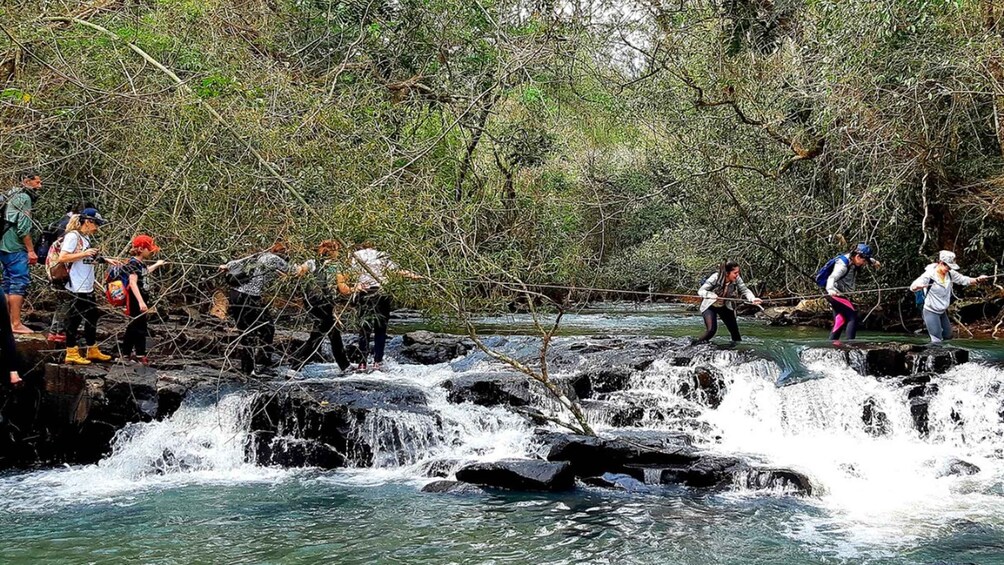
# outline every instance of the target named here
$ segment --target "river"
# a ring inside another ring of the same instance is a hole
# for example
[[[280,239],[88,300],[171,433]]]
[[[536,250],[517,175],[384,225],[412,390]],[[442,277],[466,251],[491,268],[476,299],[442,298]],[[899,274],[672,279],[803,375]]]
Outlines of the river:
[[[731,364],[726,354],[717,363],[730,382],[720,407],[702,412],[700,433],[711,448],[801,470],[820,488],[813,497],[740,489],[713,492],[633,483],[621,491],[584,486],[565,494],[492,493],[460,496],[421,493],[425,462],[444,459],[485,460],[534,454],[532,427],[501,408],[449,404],[439,384],[466,367],[390,364],[367,378],[421,386],[442,423],[434,435],[404,414],[388,415],[410,452],[376,454],[378,467],[327,471],[260,467],[247,460],[249,395],[238,391],[212,398],[191,398],[166,421],[129,426],[118,435],[114,453],[96,465],[0,475],[0,563],[654,563],[707,564],[904,563],[1004,563],[1004,371],[997,365],[1001,350],[993,342],[958,341],[974,351],[975,360],[936,377],[939,392],[930,405],[930,433],[922,439],[912,427],[907,393],[886,381],[861,376],[826,352],[823,329],[770,328],[743,319],[746,347],[769,359]],[[700,330],[695,314],[672,307],[637,309],[622,307],[583,311],[565,319],[562,339],[598,334],[693,335]],[[673,386],[679,369],[658,361],[633,379],[623,399],[648,406],[642,425],[658,430],[681,401]],[[861,429],[861,405],[870,399],[886,413],[888,433],[875,437]],[[507,316],[479,320],[483,330],[512,334],[528,333],[527,319]],[[955,457],[979,466],[979,474],[945,477],[944,469]],[[333,378],[320,366],[308,378]],[[608,429],[601,414],[595,414],[599,430]],[[892,339],[921,342],[919,337],[899,336]],[[891,337],[864,334],[865,340]]]

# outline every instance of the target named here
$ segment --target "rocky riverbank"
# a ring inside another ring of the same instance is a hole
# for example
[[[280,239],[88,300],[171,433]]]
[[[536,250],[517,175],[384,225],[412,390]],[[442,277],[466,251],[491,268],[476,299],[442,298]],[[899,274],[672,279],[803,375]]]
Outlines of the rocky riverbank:
[[[447,366],[453,375],[435,385],[447,403],[503,410],[534,428],[535,458],[484,461],[423,459],[416,450],[448,442],[439,413],[430,407],[430,389],[361,374],[340,375],[327,369],[249,379],[231,371],[222,357],[235,336],[222,329],[189,325],[159,328],[160,362],[152,367],[111,363],[74,368],[58,364],[58,354],[39,338],[23,338],[18,344],[30,367],[24,387],[0,390],[0,468],[93,463],[110,453],[116,432],[129,424],[169,418],[187,398],[216,396],[238,390],[253,393],[248,422],[251,434],[246,453],[261,465],[324,468],[406,465],[421,460],[423,474],[440,480],[427,486],[429,492],[467,493],[486,488],[562,491],[583,484],[631,490],[646,485],[673,485],[701,489],[768,489],[808,496],[816,491],[812,478],[795,469],[774,466],[742,454],[723,453],[702,414],[719,406],[732,383],[723,369],[740,365],[771,380],[773,363],[750,350],[723,350],[711,345],[692,346],[688,339],[601,336],[557,339],[547,357],[554,381],[583,408],[601,437],[582,436],[553,425],[563,415],[542,385],[489,358],[464,337],[415,331],[392,341],[390,350],[400,363]],[[939,390],[931,378],[969,360],[965,350],[896,344],[875,344],[844,349],[808,348],[800,353],[806,363],[823,357],[845,365],[863,378],[892,381],[905,392],[917,435],[928,434],[928,406]],[[537,362],[540,340],[528,337],[488,337],[488,345],[523,363]],[[890,421],[881,402],[871,398],[861,405],[860,428],[873,436],[888,433]],[[674,371],[673,393],[681,402],[668,406],[644,385],[654,369]],[[287,332],[277,342],[280,351],[296,348],[306,336]],[[946,473],[972,473],[971,463],[944,462]]]

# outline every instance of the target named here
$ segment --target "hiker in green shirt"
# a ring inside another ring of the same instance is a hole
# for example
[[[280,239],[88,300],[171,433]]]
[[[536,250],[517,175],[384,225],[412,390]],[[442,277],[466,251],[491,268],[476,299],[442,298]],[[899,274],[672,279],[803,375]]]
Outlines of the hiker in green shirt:
[[[7,303],[13,332],[19,334],[29,334],[34,332],[22,323],[21,310],[30,281],[29,266],[38,262],[30,233],[32,226],[31,214],[33,202],[42,185],[42,180],[39,174],[34,172],[28,172],[21,175],[21,185],[6,191],[0,199],[3,209],[2,239],[0,237],[0,261],[3,273],[3,289],[7,297]]]

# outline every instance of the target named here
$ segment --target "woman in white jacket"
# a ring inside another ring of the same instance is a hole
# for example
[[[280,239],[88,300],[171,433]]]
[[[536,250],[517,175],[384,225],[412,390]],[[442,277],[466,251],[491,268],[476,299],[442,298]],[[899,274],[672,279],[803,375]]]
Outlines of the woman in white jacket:
[[[741,342],[741,336],[739,331],[735,313],[735,306],[742,295],[748,302],[758,305],[762,302],[746,285],[740,276],[740,268],[737,263],[729,261],[722,264],[718,272],[711,275],[704,283],[698,291],[698,295],[703,298],[700,309],[707,331],[694,342],[701,343],[709,341],[717,332],[717,320],[720,316],[729,331],[733,342]]]
[[[956,255],[950,251],[944,250],[939,253],[938,261],[928,266],[924,274],[911,283],[911,290],[916,291],[925,290],[924,306],[922,316],[932,343],[938,343],[951,339],[953,331],[947,312],[952,296],[954,283],[963,286],[982,283],[990,278],[986,276],[972,278],[957,272]]]

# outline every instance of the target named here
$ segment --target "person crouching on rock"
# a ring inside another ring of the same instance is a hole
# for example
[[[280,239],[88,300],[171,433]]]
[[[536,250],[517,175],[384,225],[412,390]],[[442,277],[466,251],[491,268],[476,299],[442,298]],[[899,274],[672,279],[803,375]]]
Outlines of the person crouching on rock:
[[[257,355],[260,348],[270,359],[275,335],[274,319],[262,299],[263,289],[283,274],[301,276],[310,270],[307,264],[297,266],[289,263],[287,247],[282,243],[277,243],[267,251],[246,258],[235,260],[219,266],[220,271],[233,273],[241,272],[241,276],[235,277],[236,287],[229,292],[229,315],[233,318],[240,335],[237,341],[240,360],[240,371],[249,375],[257,373]]]
[[[698,295],[703,298],[700,309],[706,328],[705,332],[694,343],[704,343],[713,338],[717,332],[717,321],[720,316],[730,333],[732,342],[741,342],[741,335],[738,327],[735,308],[740,296],[744,297],[746,301],[758,305],[763,303],[746,285],[740,275],[740,267],[736,262],[728,261],[721,265],[718,272],[709,276],[699,290]]]
[[[845,327],[847,339],[855,339],[858,325],[858,315],[855,306],[851,300],[842,294],[854,292],[857,275],[861,269],[869,265],[875,268],[880,268],[881,264],[871,256],[873,252],[871,246],[861,242],[851,251],[832,260],[832,270],[827,277],[825,287],[828,295],[827,299],[834,313],[834,323],[829,337],[831,341],[838,341]]]
[[[160,250],[153,238],[147,235],[138,235],[133,240],[130,260],[122,267],[123,273],[128,275],[128,290],[126,296],[126,312],[130,319],[125,331],[122,344],[122,356],[128,356],[130,361],[149,365],[147,353],[148,318],[149,302],[148,275],[164,265],[164,261],[158,261],[147,268],[145,261],[149,260]]]
[[[94,361],[108,362],[112,358],[101,352],[96,343],[97,322],[100,315],[94,292],[96,262],[115,264],[114,262],[100,258],[98,249],[91,246],[90,237],[96,233],[105,222],[95,208],[86,208],[69,222],[58,259],[59,262],[69,264],[69,280],[65,285],[70,303],[65,321],[66,339],[66,349],[65,364],[87,365]],[[78,347],[78,331],[82,322],[84,326],[83,344],[87,347],[86,355],[82,356]]]
[[[0,287],[0,375],[7,375],[9,378],[8,382],[12,385],[17,385],[22,382],[19,373],[20,358],[17,352],[10,316],[6,306],[6,295]]]
[[[924,304],[922,316],[932,343],[938,343],[952,339],[953,328],[947,312],[953,293],[953,284],[964,286],[982,283],[990,278],[984,275],[974,278],[963,275],[957,271],[959,267],[956,263],[956,254],[950,251],[942,250],[939,254],[938,261],[928,266],[924,274],[911,283],[911,291],[924,291]]]
[[[340,369],[346,372],[351,366],[346,354],[341,333],[338,328],[339,320],[335,310],[338,295],[351,295],[351,290],[346,281],[347,264],[341,245],[335,240],[325,240],[319,244],[317,250],[321,263],[315,266],[313,280],[306,293],[306,303],[309,313],[313,319],[313,327],[308,339],[293,356],[298,362],[298,370],[308,363],[317,353],[324,338],[329,339],[333,355]]]

